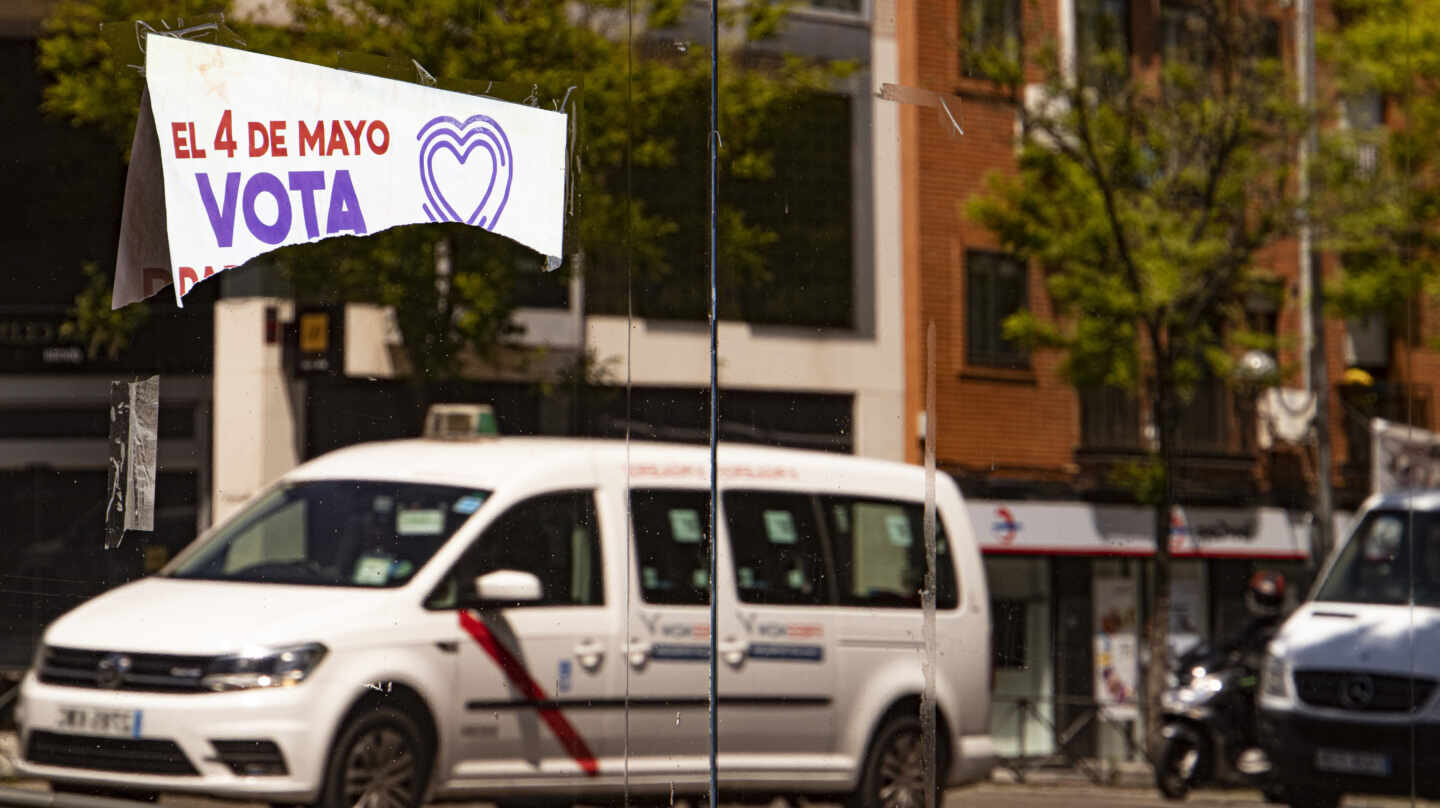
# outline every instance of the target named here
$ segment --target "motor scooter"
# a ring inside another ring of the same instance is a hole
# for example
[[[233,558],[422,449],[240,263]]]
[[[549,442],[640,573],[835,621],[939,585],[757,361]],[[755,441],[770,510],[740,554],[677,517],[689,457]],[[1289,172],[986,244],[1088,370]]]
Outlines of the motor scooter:
[[[1169,687],[1161,699],[1164,744],[1154,766],[1157,787],[1167,799],[1183,800],[1191,788],[1206,784],[1258,787],[1269,801],[1278,801],[1281,795],[1266,782],[1270,767],[1255,738],[1255,694],[1259,674],[1242,653],[1217,651],[1202,643],[1181,656],[1169,678]]]

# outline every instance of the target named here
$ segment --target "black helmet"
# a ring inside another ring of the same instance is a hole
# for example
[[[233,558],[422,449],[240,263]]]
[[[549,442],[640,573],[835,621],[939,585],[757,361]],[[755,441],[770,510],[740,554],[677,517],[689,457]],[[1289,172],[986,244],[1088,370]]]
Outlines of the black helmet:
[[[1285,595],[1285,580],[1282,574],[1269,571],[1260,571],[1252,575],[1245,597],[1247,607],[1252,614],[1263,617],[1277,617],[1283,610]]]

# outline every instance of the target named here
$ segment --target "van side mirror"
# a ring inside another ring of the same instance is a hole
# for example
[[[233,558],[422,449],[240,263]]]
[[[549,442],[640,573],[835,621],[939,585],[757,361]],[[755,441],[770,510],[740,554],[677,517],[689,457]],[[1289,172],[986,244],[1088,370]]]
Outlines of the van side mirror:
[[[543,592],[541,583],[537,576],[532,573],[514,570],[497,570],[479,576],[474,579],[475,602],[481,605],[509,605],[519,603],[536,602],[542,599]]]

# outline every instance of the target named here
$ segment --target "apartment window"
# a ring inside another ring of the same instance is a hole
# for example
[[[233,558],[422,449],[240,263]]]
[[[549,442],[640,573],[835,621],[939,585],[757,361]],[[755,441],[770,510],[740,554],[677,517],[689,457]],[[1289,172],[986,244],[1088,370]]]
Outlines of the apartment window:
[[[824,10],[859,14],[864,9],[861,0],[802,0],[801,6]]]
[[[1356,169],[1362,176],[1373,177],[1377,171],[1379,138],[1384,134],[1382,129],[1384,112],[1383,99],[1377,92],[1347,95],[1342,101],[1345,126],[1353,135],[1353,157]]]
[[[1129,16],[1127,0],[1076,0],[1075,5],[1076,22],[1075,26],[1076,48],[1078,67],[1082,73],[1090,75],[1101,57],[1111,53],[1117,54],[1121,60],[1120,69],[1124,70],[1129,58],[1129,43],[1128,26]]]
[[[1027,308],[1028,292],[1026,265],[1013,256],[1001,253],[973,250],[966,253],[967,361],[970,365],[1007,368],[1027,368],[1029,364],[1028,354],[1023,347],[1004,336],[1004,325],[1007,318]]]
[[[1166,62],[1176,61],[1197,66],[1208,65],[1210,60],[1209,34],[1204,16],[1196,9],[1180,3],[1163,3],[1160,12],[1160,46]]]
[[[964,75],[979,78],[996,77],[996,62],[1015,62],[1019,57],[1020,17],[1020,0],[963,0],[961,7],[961,70]]]

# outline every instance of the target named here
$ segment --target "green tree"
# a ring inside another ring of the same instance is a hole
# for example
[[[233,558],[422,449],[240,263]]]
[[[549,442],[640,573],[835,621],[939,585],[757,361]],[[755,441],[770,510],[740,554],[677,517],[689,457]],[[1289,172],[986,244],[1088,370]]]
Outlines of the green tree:
[[[1029,70],[1044,72],[1043,94],[1024,94],[1022,64],[991,66],[1010,81],[1022,127],[1017,172],[991,174],[985,194],[970,201],[968,212],[1018,255],[1033,262],[1043,273],[1057,316],[1053,321],[1023,311],[1005,322],[1006,334],[1035,347],[1061,351],[1063,373],[1078,387],[1110,386],[1143,400],[1154,437],[1143,460],[1124,470],[1125,484],[1154,510],[1154,597],[1147,630],[1147,739],[1157,749],[1160,694],[1165,685],[1170,587],[1170,514],[1176,502],[1178,426],[1182,409],[1202,383],[1226,380],[1236,345],[1246,340],[1242,300],[1264,274],[1255,267],[1259,251],[1287,233],[1294,219],[1292,167],[1303,116],[1265,32],[1274,25],[1253,11],[1253,4],[1208,0],[1182,0],[1163,4],[1168,44],[1153,60],[1131,59],[1122,32],[1105,29],[1105,15],[1087,15],[1074,65],[1061,64],[1055,46],[1043,43],[1028,55]]]
[[[633,19],[622,0],[285,0],[290,25],[263,25],[226,15],[228,44],[330,66],[362,69],[520,101],[567,108],[576,114],[573,217],[567,228],[567,271],[629,275],[646,294],[703,283],[707,220],[704,185],[675,180],[673,173],[708,154],[709,50],[646,32],[678,29],[686,3],[676,0],[636,3]],[[490,356],[509,334],[515,287],[543,264],[541,257],[484,232],[428,226],[401,228],[364,239],[340,239],[290,248],[268,258],[287,272],[301,298],[376,302],[394,306],[410,364],[425,379],[455,375],[463,352]],[[216,8],[216,0],[60,0],[46,24],[39,66],[54,79],[46,91],[46,110],[79,124],[100,126],[128,149],[143,78],[133,67],[135,28],[122,24],[97,37],[98,25],[111,21],[144,20],[156,28],[183,27]],[[751,44],[776,32],[786,6],[757,1],[733,8],[728,22],[745,35],[721,51],[721,167],[727,182],[776,183],[774,138],[800,100],[829,88],[849,67],[761,55]],[[777,232],[740,204],[723,205],[719,260],[728,288],[763,288],[774,280],[769,267]],[[370,60],[352,54],[384,54]]]
[[[1319,155],[1313,166],[1321,247],[1340,256],[1343,272],[1330,289],[1331,301],[1344,313],[1356,317],[1381,316],[1403,333],[1411,326],[1412,304],[1440,292],[1440,181],[1435,149],[1440,142],[1440,101],[1433,92],[1440,70],[1434,43],[1440,35],[1440,4],[1432,0],[1342,0],[1332,7],[1336,25],[1319,38],[1320,61],[1331,68],[1325,107],[1337,115],[1321,133]]]

